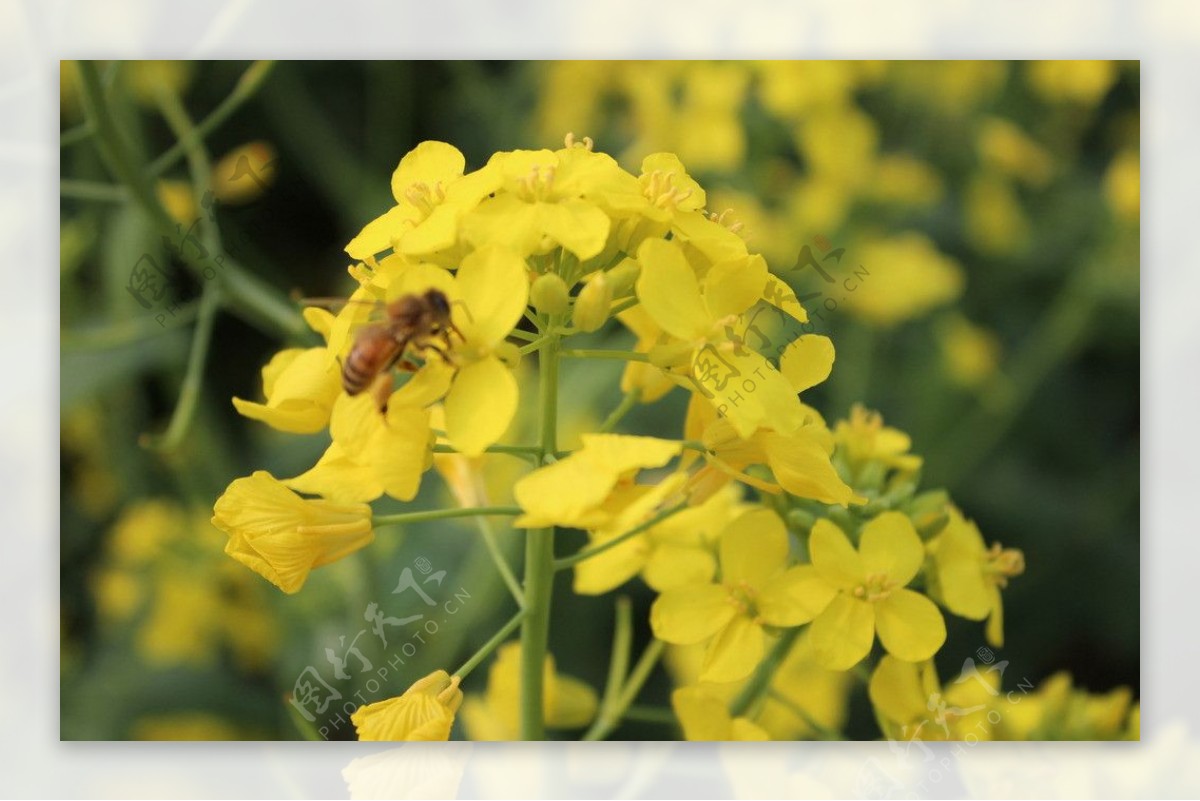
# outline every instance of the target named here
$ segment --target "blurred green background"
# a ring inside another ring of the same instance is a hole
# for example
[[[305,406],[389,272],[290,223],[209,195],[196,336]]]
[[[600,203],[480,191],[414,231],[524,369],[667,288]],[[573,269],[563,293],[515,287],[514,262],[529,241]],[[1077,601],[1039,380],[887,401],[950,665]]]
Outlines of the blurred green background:
[[[817,331],[833,337],[838,353],[833,376],[805,398],[832,422],[859,399],[912,435],[928,487],[944,486],[989,539],[1024,550],[1029,568],[1005,592],[1007,685],[1066,669],[1093,692],[1139,683],[1139,67],[1132,62],[495,63],[280,63],[243,78],[248,62],[130,62],[103,66],[104,87],[122,134],[147,164],[171,148],[170,97],[196,122],[223,108],[237,85],[248,91],[205,140],[213,164],[210,179],[224,250],[247,270],[294,297],[348,294],[344,244],[391,203],[388,178],[402,155],[423,139],[450,141],[478,168],[495,150],[560,146],[566,132],[588,136],[635,174],[646,153],[674,150],[709,192],[709,211],[723,211],[803,299]],[[139,206],[114,185],[83,122],[77,69],[62,64],[61,327],[61,542],[62,738],[300,738],[285,697],[310,665],[347,699],[380,697],[366,682],[375,672],[338,683],[324,651],[340,652],[365,625],[364,608],[373,601],[395,618],[423,612],[420,597],[391,594],[405,568],[447,571],[431,596],[438,606],[465,590],[458,612],[408,658],[394,693],[427,671],[461,661],[509,617],[508,599],[468,521],[383,529],[370,549],[316,572],[303,592],[289,598],[221,553],[225,537],[208,523],[212,502],[232,479],[262,468],[284,477],[306,470],[326,447],[326,435],[286,436],[235,415],[230,397],[261,398],[260,367],[283,343],[276,333],[219,312],[187,436],[160,446],[184,379],[202,285],[177,264]],[[560,670],[602,687],[612,634],[612,596],[576,597],[560,574],[550,642]],[[620,401],[619,366],[569,363],[565,438],[596,424]],[[199,214],[186,160],[155,176],[158,199],[186,228]],[[626,417],[625,431],[670,436],[682,418],[685,396],[677,392]],[[982,627],[955,619],[938,664],[945,676],[984,645]],[[129,287],[149,257],[171,286],[147,308]],[[851,702],[850,736],[877,737],[863,697]],[[520,464],[512,459],[489,477],[494,501],[503,502]],[[622,590],[633,598],[642,642],[651,594],[636,583]],[[415,504],[446,504],[447,488],[430,473]],[[662,725],[630,722],[616,736],[642,738],[672,736]],[[356,642],[376,670],[389,660],[370,631]],[[665,705],[671,683],[660,670],[646,688],[645,701]],[[352,738],[352,727],[331,721],[321,718],[330,738]],[[576,547],[583,535],[566,534],[560,552]],[[632,337],[614,328],[605,337],[624,344]]]

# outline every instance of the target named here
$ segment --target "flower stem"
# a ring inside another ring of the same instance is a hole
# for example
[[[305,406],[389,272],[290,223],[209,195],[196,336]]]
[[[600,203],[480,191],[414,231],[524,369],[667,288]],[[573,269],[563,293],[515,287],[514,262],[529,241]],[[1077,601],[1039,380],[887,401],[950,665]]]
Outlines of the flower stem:
[[[310,341],[312,334],[299,312],[278,290],[247,272],[226,253],[200,254],[193,248],[182,247],[180,251],[186,265],[199,280],[215,280],[221,286],[227,307],[251,323],[295,341]],[[150,182],[120,133],[105,99],[98,70],[93,62],[79,61],[79,67],[84,107],[89,123],[96,132],[96,140],[102,156],[111,172],[128,190],[132,199],[142,210],[161,234],[171,240],[179,237],[178,226],[159,202]]]
[[[593,547],[584,549],[570,556],[555,560],[553,564],[554,570],[559,571],[567,569],[578,563],[602,553],[616,546],[645,531],[686,508],[688,503],[684,501],[663,511],[639,525],[622,534]]]
[[[649,361],[648,354],[630,351],[594,349],[565,349],[560,352],[562,357],[619,360],[645,362]]]
[[[632,635],[631,603],[629,597],[621,596],[616,599],[613,645],[604,694],[600,704],[600,714],[604,715],[606,711],[615,708],[628,670]]]
[[[444,519],[490,515],[513,516],[521,514],[522,510],[518,507],[508,507],[464,507],[374,516],[372,518],[372,527],[378,527],[384,525],[400,524]]]
[[[629,707],[636,698],[661,656],[664,646],[663,641],[655,639],[647,646],[629,676],[615,705],[609,710],[602,709],[595,722],[582,738],[586,741],[596,741],[605,739],[620,723]]]
[[[479,516],[475,519],[485,545],[502,579],[519,606],[524,608],[525,604],[523,593],[519,582],[514,575],[506,557],[495,537],[495,533],[488,519],[483,516]]]
[[[777,670],[793,646],[801,631],[800,626],[785,630],[778,640],[736,697],[730,702],[730,716],[737,717],[744,715],[750,708],[767,690]]]
[[[483,660],[508,638],[523,621],[527,615],[528,610],[522,608],[507,622],[474,654],[460,667],[450,675],[465,679]]]
[[[186,153],[189,148],[198,143],[218,127],[249,99],[253,97],[270,72],[274,65],[273,61],[257,61],[244,72],[233,90],[206,118],[196,125],[191,135],[178,141],[151,164],[147,171],[150,176],[157,176],[172,166]]]
[[[548,644],[550,605],[555,571],[554,556],[554,526],[527,531],[524,585],[524,594],[528,615],[523,622],[521,638],[521,675],[520,712],[521,736],[524,740],[544,740],[544,702],[543,669]],[[559,338],[550,333],[539,352],[540,409],[541,423],[541,453],[539,462],[544,465],[557,452],[557,405]],[[551,317],[539,322],[540,331],[550,331],[555,323]]]
[[[615,428],[628,412],[632,410],[640,400],[641,392],[640,388],[634,388],[625,394],[621,402],[605,420],[599,428],[599,433],[609,433]]]

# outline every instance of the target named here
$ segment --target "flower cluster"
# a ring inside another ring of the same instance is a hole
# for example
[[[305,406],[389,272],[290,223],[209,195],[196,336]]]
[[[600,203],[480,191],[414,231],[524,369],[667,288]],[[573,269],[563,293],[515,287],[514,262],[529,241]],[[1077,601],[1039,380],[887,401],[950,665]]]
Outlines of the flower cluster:
[[[426,141],[403,158],[391,180],[396,205],[366,226],[346,247],[357,288],[337,313],[309,308],[305,317],[323,344],[280,351],[263,370],[263,400],[233,400],[238,412],[281,431],[306,434],[328,430],[329,446],[311,469],[282,481],[263,471],[234,481],[215,505],[213,523],[230,535],[226,552],[288,593],[299,591],[314,569],[371,545],[379,520],[369,504],[382,496],[412,502],[437,452],[461,458],[470,472],[493,454],[526,458],[533,467],[512,484],[514,525],[528,529],[525,570],[515,620],[456,672],[437,671],[394,698],[364,706],[353,717],[361,738],[445,739],[461,706],[469,736],[486,739],[540,736],[544,727],[589,728],[588,737],[602,736],[620,723],[661,651],[670,646],[680,684],[672,702],[684,735],[694,739],[823,736],[839,728],[844,709],[824,708],[806,685],[845,688],[853,670],[875,664],[872,687],[918,681],[946,640],[945,612],[986,623],[989,641],[1002,642],[1001,590],[1025,567],[1021,552],[990,545],[943,493],[917,493],[921,462],[904,434],[859,406],[831,426],[803,398],[831,375],[836,354],[831,340],[813,333],[764,350],[751,334],[754,318],[764,312],[792,325],[808,319],[795,295],[722,216],[706,213],[706,195],[674,153],[649,153],[635,175],[571,135],[562,149],[498,153],[474,172],[452,145]],[[552,576],[569,569],[579,594],[600,595],[639,577],[658,594],[649,612],[652,647],[633,670],[627,669],[630,624],[619,625],[610,684],[602,700],[583,682],[559,674],[546,648]],[[626,403],[573,451],[558,449],[558,363],[566,359],[623,360]],[[687,395],[686,414],[675,430],[644,436],[613,432],[625,411],[675,392]],[[597,350],[574,347],[572,340],[610,325],[628,328],[629,349]],[[519,409],[538,407],[537,444],[509,443]],[[459,682],[497,648],[485,693],[463,695]],[[561,554],[555,531],[584,531],[588,543],[571,555]],[[536,353],[540,377],[536,393],[522,385],[519,361]],[[464,516],[486,511],[451,477]],[[880,715],[892,720],[902,705],[879,700]],[[520,624],[520,643],[503,643]]]

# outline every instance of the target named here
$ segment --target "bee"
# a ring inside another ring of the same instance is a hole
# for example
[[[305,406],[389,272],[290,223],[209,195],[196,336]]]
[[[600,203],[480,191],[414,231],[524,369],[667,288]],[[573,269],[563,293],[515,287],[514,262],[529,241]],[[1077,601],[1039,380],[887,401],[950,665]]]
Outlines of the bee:
[[[431,289],[421,294],[407,294],[385,305],[386,319],[360,330],[342,366],[342,384],[347,394],[354,396],[374,387],[381,409],[392,385],[381,380],[392,368],[398,366],[410,372],[416,371],[418,366],[404,357],[406,353],[433,350],[449,363],[452,333],[463,339],[463,335],[453,322],[451,316],[452,304],[442,290]]]

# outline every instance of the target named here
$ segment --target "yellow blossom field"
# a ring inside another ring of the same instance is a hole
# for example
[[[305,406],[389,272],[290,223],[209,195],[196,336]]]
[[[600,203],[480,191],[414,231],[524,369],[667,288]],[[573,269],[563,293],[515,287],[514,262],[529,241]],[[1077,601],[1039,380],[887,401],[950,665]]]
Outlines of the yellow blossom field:
[[[1139,439],[1140,64],[1114,61],[494,62],[79,62],[61,63],[61,738],[71,740],[889,740],[901,751],[935,740],[1139,740]]]

